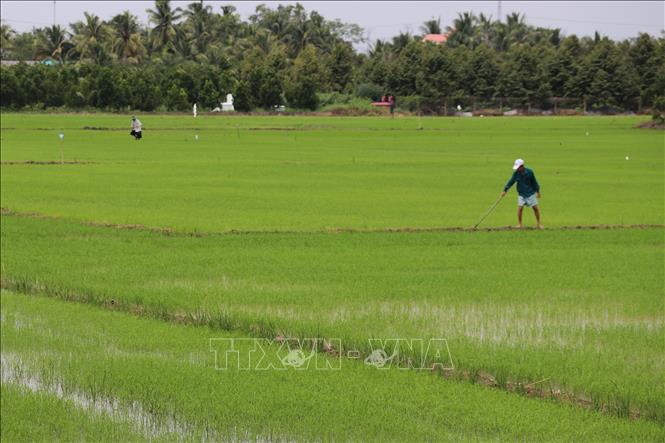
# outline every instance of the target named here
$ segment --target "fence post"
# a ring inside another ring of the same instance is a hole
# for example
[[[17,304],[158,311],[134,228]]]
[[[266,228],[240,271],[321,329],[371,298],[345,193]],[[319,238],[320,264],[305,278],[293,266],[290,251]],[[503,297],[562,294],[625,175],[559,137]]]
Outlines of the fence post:
[[[583,102],[583,114],[586,115],[587,111],[587,99],[588,98],[584,97]]]

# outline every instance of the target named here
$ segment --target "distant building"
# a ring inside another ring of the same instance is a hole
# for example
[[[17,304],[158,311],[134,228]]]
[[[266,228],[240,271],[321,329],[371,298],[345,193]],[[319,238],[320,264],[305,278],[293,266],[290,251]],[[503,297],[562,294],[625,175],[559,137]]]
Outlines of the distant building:
[[[15,60],[1,60],[0,63],[3,66],[11,66],[16,65],[20,63],[24,63],[28,65],[32,65],[38,63],[37,61],[33,60],[27,60],[23,61]]]
[[[448,34],[426,34],[422,39],[423,42],[431,42],[435,44],[443,44],[447,41],[448,37]]]

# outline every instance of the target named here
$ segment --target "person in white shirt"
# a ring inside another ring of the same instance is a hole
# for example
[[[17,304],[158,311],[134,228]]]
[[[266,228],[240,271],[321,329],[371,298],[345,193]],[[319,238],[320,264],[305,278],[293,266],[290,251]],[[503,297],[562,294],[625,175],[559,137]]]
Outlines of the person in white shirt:
[[[134,136],[135,140],[138,140],[142,138],[142,125],[140,121],[135,117],[137,116],[132,116],[132,120],[131,125],[132,125],[132,129],[130,133],[133,137]]]

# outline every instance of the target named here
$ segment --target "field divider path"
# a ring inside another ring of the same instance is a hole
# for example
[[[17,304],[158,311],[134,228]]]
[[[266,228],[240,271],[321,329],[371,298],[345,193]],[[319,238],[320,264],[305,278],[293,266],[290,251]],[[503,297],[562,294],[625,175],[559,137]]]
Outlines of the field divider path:
[[[0,162],[0,165],[4,166],[29,165],[75,165],[96,164],[100,164],[100,162],[92,161],[62,160],[64,161],[44,161],[28,160],[23,161],[4,161]]]
[[[404,227],[362,228],[342,227],[307,230],[251,230],[233,229],[219,232],[209,231],[193,231],[179,230],[168,227],[149,226],[141,224],[123,224],[100,221],[81,221],[35,212],[22,212],[3,207],[0,210],[0,215],[50,220],[65,220],[77,222],[83,225],[124,230],[136,230],[157,233],[169,236],[194,237],[199,237],[233,235],[263,235],[267,234],[286,235],[298,235],[359,233],[428,233],[445,232],[501,232],[512,231],[516,232],[525,231],[562,231],[595,230],[642,229],[665,228],[665,224],[607,224],[573,225],[539,229],[534,227],[517,228],[510,226],[480,228],[466,227]]]

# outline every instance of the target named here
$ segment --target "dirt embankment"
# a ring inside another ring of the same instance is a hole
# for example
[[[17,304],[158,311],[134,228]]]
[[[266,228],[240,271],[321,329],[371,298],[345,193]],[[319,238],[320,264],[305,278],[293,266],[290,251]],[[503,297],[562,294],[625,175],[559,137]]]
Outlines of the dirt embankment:
[[[659,122],[654,120],[650,120],[650,121],[643,122],[637,125],[637,128],[644,129],[657,129],[664,130],[665,128],[665,121],[663,122]]]

